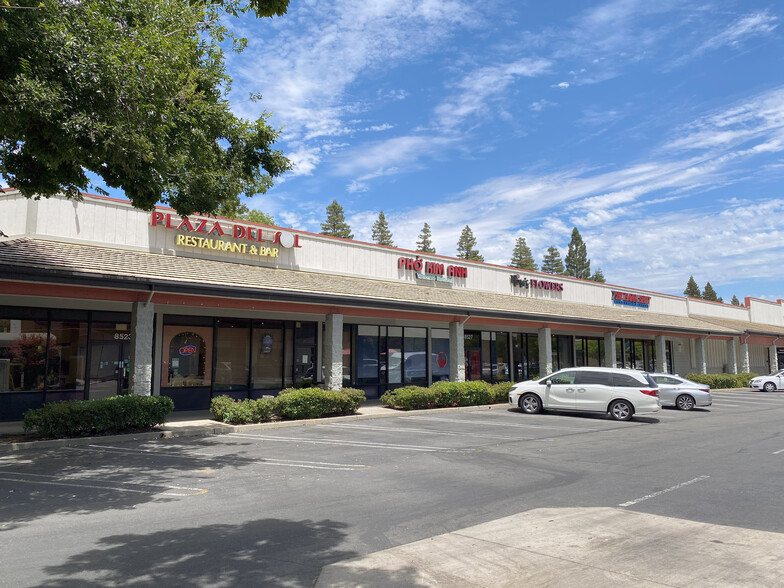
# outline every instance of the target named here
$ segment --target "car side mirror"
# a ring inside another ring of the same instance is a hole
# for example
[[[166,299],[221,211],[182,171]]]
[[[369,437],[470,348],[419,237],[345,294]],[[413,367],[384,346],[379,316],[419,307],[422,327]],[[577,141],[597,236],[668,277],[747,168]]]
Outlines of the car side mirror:
[[[545,383],[547,387],[552,385],[552,382],[549,378],[548,381],[547,379]]]

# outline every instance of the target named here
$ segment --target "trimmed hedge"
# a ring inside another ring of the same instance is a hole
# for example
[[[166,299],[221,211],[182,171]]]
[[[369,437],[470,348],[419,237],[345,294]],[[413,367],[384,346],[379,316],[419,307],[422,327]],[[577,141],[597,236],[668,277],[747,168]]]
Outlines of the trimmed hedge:
[[[502,383],[497,383],[491,386],[491,388],[493,395],[493,403],[508,403],[508,399],[509,393],[513,385],[511,382],[500,382]]]
[[[440,381],[427,388],[412,386],[406,386],[387,392],[381,396],[381,401],[384,406],[406,410],[460,406],[470,406],[494,403],[495,394],[492,388],[486,383],[481,381],[456,382]]]
[[[42,437],[49,438],[86,436],[149,430],[163,422],[174,407],[172,399],[166,396],[149,396],[124,395],[102,399],[64,402],[47,404],[40,408],[27,410],[23,416],[23,424],[25,431],[36,430]]]
[[[274,418],[287,419],[307,419],[333,415],[343,415],[355,413],[366,399],[363,391],[349,388],[345,388],[340,391],[324,390],[312,387],[302,389],[290,388],[282,390],[277,397],[254,400],[247,399],[238,401],[226,396],[214,398],[211,403],[210,410],[215,420],[231,424],[244,424],[270,421]]]
[[[750,379],[758,376],[758,374],[751,373],[729,374],[700,374],[692,373],[684,376],[685,378],[698,383],[710,385],[711,389],[748,388]]]

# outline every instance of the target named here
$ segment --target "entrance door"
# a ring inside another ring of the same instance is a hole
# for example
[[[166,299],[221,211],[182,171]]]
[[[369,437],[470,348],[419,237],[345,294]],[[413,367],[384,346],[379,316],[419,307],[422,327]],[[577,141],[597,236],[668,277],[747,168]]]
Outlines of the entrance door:
[[[481,333],[478,331],[465,331],[464,336],[465,379],[465,381],[482,380],[481,361]]]
[[[111,397],[128,391],[129,351],[129,341],[94,341],[91,345],[89,399],[97,399]]]

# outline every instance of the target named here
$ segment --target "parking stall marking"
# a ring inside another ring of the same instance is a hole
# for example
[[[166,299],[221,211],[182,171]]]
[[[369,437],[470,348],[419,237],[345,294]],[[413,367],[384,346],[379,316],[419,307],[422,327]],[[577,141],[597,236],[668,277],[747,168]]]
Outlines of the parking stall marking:
[[[594,428],[541,425],[524,423],[511,423],[485,420],[463,419],[455,419],[439,417],[417,416],[407,416],[406,419],[447,422],[475,424],[488,424],[501,427],[528,428],[534,428],[560,430],[576,432],[594,432],[599,430]]]
[[[663,490],[652,493],[634,500],[619,504],[618,507],[626,507],[635,505],[639,503],[679,489],[684,487],[709,478],[711,476],[703,475],[688,481],[684,482]]]
[[[363,425],[351,423],[332,423],[319,426],[327,427],[369,430],[383,432],[387,431],[392,432],[419,433],[436,435],[468,437],[494,439],[514,441],[523,439],[528,440],[535,439],[532,437],[508,436],[478,433],[472,433],[453,431],[439,431],[431,429],[416,428],[410,427],[389,427],[377,425]]]
[[[776,455],[783,453],[784,453],[784,449],[783,449],[776,451],[771,454]]]
[[[109,449],[113,453],[136,454],[140,453],[156,456],[197,460],[201,462],[208,461],[224,464],[229,463],[243,465],[262,465],[267,466],[346,471],[350,471],[367,469],[371,466],[360,464],[346,464],[340,463],[267,458],[240,458],[229,456],[218,456],[211,454],[182,454],[144,449],[135,450],[108,446],[90,445],[94,448]],[[87,449],[75,447],[66,449],[85,451]]]
[[[254,439],[261,439],[270,441],[291,442],[330,445],[338,445],[397,450],[427,452],[474,452],[473,448],[463,449],[458,449],[428,446],[396,444],[371,442],[356,441],[341,439],[316,439],[304,437],[288,437],[265,435],[258,435],[238,433],[230,433],[228,437],[234,437]]]
[[[195,496],[207,493],[207,489],[187,487],[167,484],[162,484],[116,483],[103,483],[99,480],[89,479],[82,480],[75,478],[10,471],[0,471],[0,480],[30,484],[57,486],[64,486],[78,488],[108,490],[117,492],[132,493],[148,495],[154,495],[177,496],[182,497]]]

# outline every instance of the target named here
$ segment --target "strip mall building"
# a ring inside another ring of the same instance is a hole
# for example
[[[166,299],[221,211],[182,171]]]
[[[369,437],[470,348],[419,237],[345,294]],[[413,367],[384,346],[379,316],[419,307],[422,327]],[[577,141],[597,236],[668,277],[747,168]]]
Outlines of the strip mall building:
[[[238,398],[258,398],[307,379],[334,388],[349,386],[364,389],[370,399],[403,384],[425,385],[440,380],[520,381],[570,366],[603,365],[673,372],[771,372],[784,360],[784,303],[747,298],[741,307],[644,291],[633,286],[615,286],[230,220],[196,216],[185,219],[165,207],[144,213],[119,200],[87,196],[80,203],[60,198],[28,200],[12,189],[0,193],[0,228],[9,237],[0,239],[0,419],[18,419],[26,409],[48,402],[106,397],[125,392],[171,396],[178,410],[206,409],[214,396],[225,394]]]

